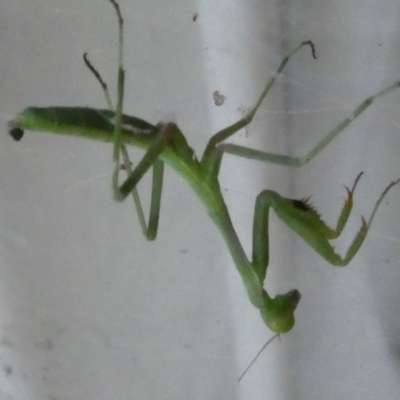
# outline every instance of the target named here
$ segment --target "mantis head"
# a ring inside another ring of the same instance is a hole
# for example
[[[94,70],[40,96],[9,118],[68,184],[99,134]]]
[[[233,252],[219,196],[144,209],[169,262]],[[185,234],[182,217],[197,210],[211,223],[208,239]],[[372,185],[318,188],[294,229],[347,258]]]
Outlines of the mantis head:
[[[264,292],[264,295],[266,307],[260,310],[261,315],[263,320],[270,330],[279,334],[285,333],[291,330],[295,324],[294,312],[300,300],[301,296],[299,290],[294,289],[283,295],[278,295],[272,299]]]

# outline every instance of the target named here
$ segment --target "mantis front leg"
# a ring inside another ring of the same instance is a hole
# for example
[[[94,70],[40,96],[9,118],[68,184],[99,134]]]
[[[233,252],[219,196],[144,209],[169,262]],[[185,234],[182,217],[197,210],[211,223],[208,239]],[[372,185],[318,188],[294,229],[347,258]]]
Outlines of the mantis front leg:
[[[304,240],[322,257],[333,266],[346,266],[354,258],[364,241],[379,206],[386,195],[392,187],[399,183],[400,179],[389,184],[384,190],[375,205],[370,217],[367,221],[362,216],[362,225],[343,258],[337,254],[329,241],[338,238],[346,224],[352,209],[353,201],[353,195],[362,173],[357,176],[351,190],[346,187],[347,197],[334,229],[328,226],[308,201],[288,199],[271,190],[265,190],[259,194],[256,200],[253,227],[253,253],[252,266],[259,278],[260,282],[265,282],[269,260],[269,209],[273,209],[278,217]],[[293,290],[285,295],[279,295],[272,300],[265,291],[265,307],[260,309],[263,320],[272,331],[279,333],[284,333],[290,330],[295,322],[293,314],[301,296],[297,290]]]

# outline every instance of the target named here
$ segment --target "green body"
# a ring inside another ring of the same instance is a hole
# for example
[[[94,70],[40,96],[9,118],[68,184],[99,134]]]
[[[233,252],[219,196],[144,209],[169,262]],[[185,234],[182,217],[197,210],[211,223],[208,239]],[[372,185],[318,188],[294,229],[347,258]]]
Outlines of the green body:
[[[389,93],[399,87],[400,82],[391,85],[364,101],[304,156],[296,158],[283,155],[264,152],[224,142],[251,122],[259,107],[292,56],[306,45],[311,48],[312,56],[316,59],[314,46],[311,41],[303,42],[282,61],[273,78],[269,80],[256,104],[245,117],[212,136],[200,161],[175,123],[152,125],[143,120],[123,114],[124,76],[122,53],[123,20],[116,0],[110,0],[117,13],[120,31],[119,44],[118,93],[117,106],[113,107],[104,81],[84,54],[85,63],[102,86],[110,109],[105,110],[77,107],[26,108],[10,124],[10,134],[16,140],[20,140],[25,130],[53,133],[112,143],[114,163],[113,187],[115,199],[121,201],[132,193],[143,232],[148,240],[154,240],[157,234],[163,177],[164,162],[177,172],[192,188],[200,199],[224,240],[241,277],[251,302],[260,312],[265,324],[277,334],[288,332],[294,326],[294,312],[300,299],[300,293],[294,289],[285,294],[273,297],[268,294],[265,288],[269,258],[269,212],[271,208],[284,223],[302,238],[329,263],[336,266],[344,266],[348,264],[362,245],[375,214],[385,195],[398,181],[390,183],[379,198],[368,221],[363,220],[362,226],[343,258],[335,253],[329,241],[338,237],[346,224],[352,208],[353,194],[361,174],[357,178],[351,190],[347,189],[348,195],[335,228],[331,228],[324,223],[318,213],[305,201],[284,198],[274,191],[265,190],[258,195],[255,206],[253,229],[253,248],[251,261],[246,255],[235,231],[221,192],[218,175],[224,152],[247,158],[284,165],[299,167],[311,160],[378,98]],[[143,176],[152,166],[153,170],[152,194],[149,220],[146,224],[136,186]],[[142,149],[145,153],[141,161],[132,169],[127,150],[130,145]],[[118,181],[122,163],[128,176],[121,186]]]
[[[363,225],[344,259],[335,253],[329,242],[340,234],[350,213],[352,205],[352,195],[358,179],[350,191],[335,230],[328,227],[313,208],[303,201],[282,198],[278,193],[268,190],[261,192],[257,198],[254,217],[253,248],[253,261],[248,260],[235,231],[220,189],[217,173],[212,173],[213,169],[217,172],[219,168],[219,161],[210,167],[209,161],[198,161],[176,124],[166,124],[173,133],[157,157],[176,171],[194,190],[204,205],[210,217],[219,230],[230,252],[243,281],[252,304],[260,310],[263,319],[269,328],[275,332],[284,333],[290,330],[294,324],[294,312],[300,299],[300,293],[296,290],[292,290],[284,295],[279,295],[274,298],[270,297],[264,288],[269,257],[268,217],[271,206],[279,218],[308,243],[324,258],[333,265],[347,265],[357,252],[367,233],[367,224]],[[114,125],[108,120],[115,115],[107,110],[73,107],[36,108],[32,106],[19,114],[11,124],[15,128],[73,136],[104,142],[114,143]],[[132,124],[140,133],[134,133],[132,129],[121,129],[121,139],[125,145],[138,147],[148,152],[157,140],[159,128],[140,119],[123,115],[122,120],[124,124]],[[132,181],[134,187],[148,168],[146,168]],[[132,183],[119,198],[125,198],[132,189]],[[151,234],[150,238],[155,238],[155,234]],[[142,134],[141,130],[149,131]],[[145,164],[149,167],[153,164]],[[158,221],[157,215],[156,230]]]

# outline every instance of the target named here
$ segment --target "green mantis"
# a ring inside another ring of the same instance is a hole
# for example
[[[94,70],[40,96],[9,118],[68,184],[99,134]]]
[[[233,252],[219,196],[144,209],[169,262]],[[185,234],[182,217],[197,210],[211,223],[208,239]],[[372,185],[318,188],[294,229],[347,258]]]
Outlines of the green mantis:
[[[21,140],[25,130],[55,133],[112,143],[114,167],[112,185],[115,199],[121,201],[132,194],[143,233],[148,240],[155,240],[157,233],[160,210],[164,163],[170,166],[189,184],[205,207],[211,219],[221,233],[244,284],[251,303],[258,309],[265,324],[273,331],[280,334],[290,331],[295,323],[294,313],[300,299],[300,293],[295,289],[283,294],[272,297],[265,288],[269,258],[269,214],[271,207],[281,220],[311,246],[322,257],[333,266],[346,266],[354,257],[364,242],[377,210],[386,195],[400,180],[393,181],[386,187],[377,201],[369,219],[362,219],[362,225],[343,258],[336,253],[329,241],[338,238],[346,224],[352,209],[354,193],[362,173],[358,175],[351,189],[347,189],[347,197],[335,228],[331,228],[323,222],[320,216],[307,200],[296,200],[285,198],[270,190],[264,190],[257,196],[254,215],[252,259],[248,258],[238,238],[222,195],[218,176],[224,153],[256,160],[295,167],[299,167],[309,162],[333,140],[377,99],[390,93],[400,86],[400,81],[392,84],[364,101],[346,118],[313,147],[305,156],[296,158],[247,148],[224,142],[252,121],[260,106],[289,61],[303,48],[310,49],[312,57],[316,58],[314,44],[310,41],[304,41],[283,59],[275,74],[266,85],[255,105],[245,117],[212,136],[207,145],[202,158],[198,159],[188,144],[183,134],[175,123],[161,123],[154,125],[138,118],[125,115],[123,109],[125,71],[123,65],[123,19],[118,3],[114,0],[109,0],[117,15],[119,27],[119,58],[117,103],[114,108],[108,92],[107,86],[85,53],[84,61],[103,89],[109,109],[96,109],[77,107],[54,107],[42,108],[30,107],[21,112],[10,124],[10,134],[16,140]],[[149,219],[146,223],[136,185],[152,167],[153,179]],[[138,164],[132,167],[126,146],[134,146],[144,150],[145,154]],[[120,184],[121,164],[127,173],[127,178]]]

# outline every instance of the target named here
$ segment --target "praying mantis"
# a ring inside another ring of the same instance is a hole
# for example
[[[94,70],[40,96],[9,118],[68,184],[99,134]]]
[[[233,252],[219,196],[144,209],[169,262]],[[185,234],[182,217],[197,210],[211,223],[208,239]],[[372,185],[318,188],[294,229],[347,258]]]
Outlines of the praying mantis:
[[[390,93],[400,87],[400,81],[394,83],[365,100],[347,117],[325,136],[304,157],[292,157],[252,149],[225,142],[232,136],[251,123],[259,108],[290,60],[303,48],[311,50],[311,56],[316,59],[316,50],[313,41],[304,41],[283,59],[274,76],[268,81],[254,107],[241,119],[213,135],[209,141],[201,158],[197,158],[180,129],[175,123],[161,123],[154,125],[136,117],[126,115],[123,110],[125,70],[123,64],[123,34],[124,22],[119,5],[115,0],[109,0],[117,15],[119,30],[119,55],[117,103],[114,107],[104,80],[85,54],[84,61],[101,86],[109,109],[96,109],[80,107],[51,107],[43,108],[31,107],[24,110],[11,122],[9,133],[17,141],[21,140],[25,131],[36,131],[75,136],[82,138],[111,143],[113,147],[113,159],[114,167],[112,179],[114,198],[122,202],[127,196],[132,195],[143,233],[147,240],[156,240],[160,212],[164,167],[165,163],[177,172],[195,192],[222,236],[242,279],[250,301],[258,310],[267,327],[278,334],[288,333],[293,327],[295,322],[294,313],[301,298],[297,289],[272,297],[265,288],[269,259],[269,212],[271,208],[282,221],[312,247],[321,257],[334,266],[346,266],[355,256],[364,242],[377,211],[385,196],[400,180],[393,181],[383,190],[367,220],[363,218],[361,227],[343,258],[336,253],[329,241],[339,237],[347,222],[353,206],[353,196],[362,174],[358,175],[350,189],[346,188],[347,196],[335,227],[331,228],[324,222],[308,200],[297,200],[286,198],[271,190],[264,190],[257,196],[254,214],[252,259],[248,258],[237,235],[222,194],[218,176],[223,157],[226,153],[254,160],[294,167],[300,167],[308,163],[327,146],[377,99]],[[151,168],[153,176],[149,218],[147,223],[136,188],[137,184]],[[132,166],[127,149],[130,145],[146,151],[138,165]],[[127,178],[120,184],[121,165],[126,170]]]

